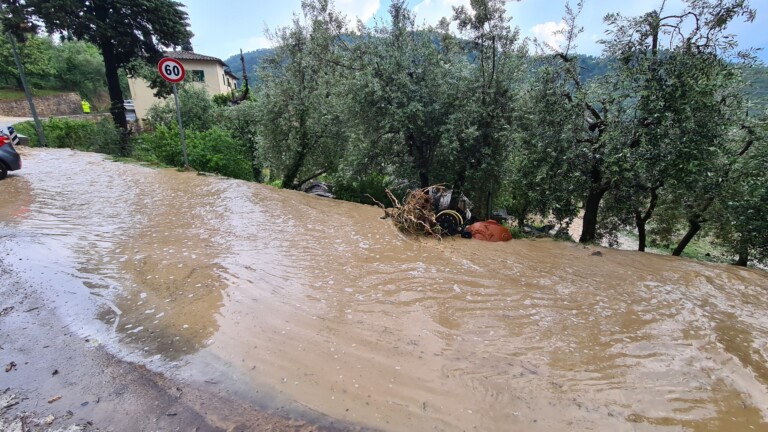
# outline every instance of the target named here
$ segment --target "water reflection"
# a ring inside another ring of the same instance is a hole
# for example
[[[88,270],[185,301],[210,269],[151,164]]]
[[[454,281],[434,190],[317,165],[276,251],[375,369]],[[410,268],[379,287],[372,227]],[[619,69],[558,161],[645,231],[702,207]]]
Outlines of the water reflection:
[[[9,175],[0,185],[0,221],[6,224],[15,225],[29,216],[30,208],[34,202],[34,198],[30,181],[26,177],[15,175]]]

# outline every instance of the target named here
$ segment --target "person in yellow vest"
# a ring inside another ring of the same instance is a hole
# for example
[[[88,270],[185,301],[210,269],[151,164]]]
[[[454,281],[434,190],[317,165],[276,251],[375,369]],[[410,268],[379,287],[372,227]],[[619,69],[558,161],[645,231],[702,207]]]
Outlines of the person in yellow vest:
[[[90,105],[88,101],[84,100],[82,100],[81,105],[82,103],[82,107],[83,113],[88,114],[90,113]]]

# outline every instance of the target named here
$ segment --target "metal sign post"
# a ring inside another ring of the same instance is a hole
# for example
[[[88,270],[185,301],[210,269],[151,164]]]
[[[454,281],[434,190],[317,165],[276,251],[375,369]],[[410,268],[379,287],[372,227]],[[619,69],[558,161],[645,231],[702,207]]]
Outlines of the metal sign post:
[[[160,60],[158,64],[158,70],[162,78],[173,84],[173,90],[176,107],[181,142],[185,169],[189,169],[189,165],[186,145],[179,100],[177,86],[176,84],[184,80],[185,74],[186,74],[184,66],[178,60],[167,57]]]
[[[17,51],[16,38],[8,31],[7,36],[11,44],[12,50],[20,77],[30,109],[30,111],[34,120],[35,127],[40,143],[43,147],[47,147],[47,143],[40,120],[37,113],[32,96],[27,83],[23,65]]]
[[[180,132],[180,136],[182,147],[183,156],[185,169],[189,168],[188,158],[184,132],[178,94],[177,86],[174,82],[173,86],[173,90],[176,106],[178,123]]]

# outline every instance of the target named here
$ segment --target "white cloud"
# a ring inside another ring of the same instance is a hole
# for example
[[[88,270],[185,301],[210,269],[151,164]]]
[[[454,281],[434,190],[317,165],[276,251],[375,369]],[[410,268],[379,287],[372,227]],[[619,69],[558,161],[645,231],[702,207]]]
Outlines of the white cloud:
[[[556,34],[556,32],[567,28],[567,24],[563,21],[559,22],[549,21],[550,22],[541,23],[534,26],[531,30],[532,35],[536,37],[541,42],[556,49],[566,42],[566,38],[564,34]]]
[[[374,16],[380,7],[380,0],[336,0],[334,3],[336,8],[354,22],[356,17],[364,22]]]

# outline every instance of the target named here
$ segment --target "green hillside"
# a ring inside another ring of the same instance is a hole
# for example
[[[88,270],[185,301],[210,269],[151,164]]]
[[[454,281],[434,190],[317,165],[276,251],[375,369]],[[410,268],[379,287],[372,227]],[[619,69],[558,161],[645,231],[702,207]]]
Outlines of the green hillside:
[[[270,56],[274,53],[274,49],[258,49],[260,50],[245,52],[243,55],[249,79],[253,80],[256,76],[257,69],[263,59]],[[240,58],[240,54],[235,54],[226,59],[225,63],[230,66],[231,71],[238,77],[242,77],[243,70]]]

